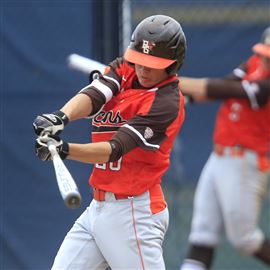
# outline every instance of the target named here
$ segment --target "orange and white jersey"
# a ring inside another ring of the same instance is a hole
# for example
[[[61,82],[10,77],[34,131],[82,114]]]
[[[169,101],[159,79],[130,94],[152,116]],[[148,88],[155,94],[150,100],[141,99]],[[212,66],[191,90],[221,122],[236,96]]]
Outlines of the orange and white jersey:
[[[262,155],[266,155],[268,153],[270,144],[270,101],[264,106],[256,110],[252,109],[248,100],[238,99],[227,99],[222,105],[217,116],[214,134],[214,143],[226,146],[236,146],[238,145],[252,150]],[[254,55],[245,63],[245,70],[237,69],[237,74],[242,74],[242,79],[244,80],[251,81],[270,80],[270,72],[264,69],[261,64],[258,56]]]
[[[150,89],[142,88],[139,83],[133,66],[126,62],[122,58],[118,58],[107,68],[101,81],[95,83],[96,89],[101,89],[102,93],[106,96],[106,105],[92,118],[92,142],[108,141],[116,133],[118,129],[122,129],[131,136],[136,141],[139,146],[121,157],[118,161],[101,164],[96,164],[90,177],[90,185],[99,189],[119,194],[132,195],[138,195],[148,190],[155,185],[161,183],[161,178],[167,169],[170,162],[169,158],[173,143],[181,127],[184,120],[184,100],[178,86],[178,81],[176,76],[171,77]]]

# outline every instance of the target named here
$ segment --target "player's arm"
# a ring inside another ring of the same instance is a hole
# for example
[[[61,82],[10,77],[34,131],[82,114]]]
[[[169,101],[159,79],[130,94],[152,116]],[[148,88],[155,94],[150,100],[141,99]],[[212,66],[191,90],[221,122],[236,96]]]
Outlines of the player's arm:
[[[187,96],[191,96],[195,101],[199,102],[204,101],[208,101],[211,99],[224,99],[220,96],[219,96],[215,98],[213,95],[210,98],[208,92],[211,87],[211,92],[213,88],[214,88],[217,93],[217,94],[221,94],[218,92],[224,92],[224,87],[228,87],[229,82],[228,84],[224,86],[220,87],[220,84],[221,86],[223,80],[218,82],[217,80],[213,80],[208,78],[201,78],[183,77],[179,77],[179,86],[183,94]],[[244,63],[240,64],[238,68],[234,69],[231,73],[227,75],[227,76],[223,78],[228,81],[235,81],[240,82],[245,75],[246,74],[247,64],[245,61]],[[232,93],[227,93],[227,96],[231,97],[235,90],[232,90]]]
[[[216,99],[221,100],[231,98],[247,98],[247,95],[242,85],[241,86],[241,81],[234,80],[220,79],[199,78],[181,77],[180,76],[179,81],[180,88],[183,94],[192,96],[195,101],[199,101],[216,100]]]
[[[192,96],[195,101],[218,100],[223,100],[231,98],[241,98],[249,100],[251,106],[255,109],[264,106],[267,102],[269,98],[270,88],[270,83],[269,79],[266,80],[250,82],[245,80],[241,81],[237,80],[219,79],[209,79],[205,78],[197,79],[199,78],[180,77],[180,87],[184,95],[188,95]]]
[[[119,59],[111,63],[112,67],[103,75],[99,73],[92,81],[88,86],[79,91],[79,93],[66,103],[60,110],[68,117],[69,121],[72,121],[83,118],[90,117],[94,115],[99,112],[103,105],[110,101],[113,95],[119,92],[120,88],[121,78],[120,74],[117,73],[114,68],[119,66]]]
[[[130,151],[138,146],[135,140],[130,136],[126,134],[119,130],[110,141],[106,142],[99,142],[95,143],[81,144],[69,143],[68,145],[69,149],[67,159],[74,160],[86,163],[103,163],[117,161],[121,157]]]
[[[57,135],[61,133],[61,132],[68,123],[75,120],[95,115],[103,106],[106,103],[111,99],[113,95],[117,93],[120,89],[121,79],[122,78],[120,72],[121,59],[117,59],[108,66],[107,73],[106,72],[93,80],[91,83],[81,90],[80,90],[78,94],[71,98],[60,110],[47,114],[38,115],[35,119],[33,123],[34,130],[37,135],[40,136],[44,135],[46,132],[52,135]],[[118,67],[118,73],[116,70]]]
[[[119,130],[113,137],[110,141],[106,142],[89,143],[85,144],[72,143],[68,143],[64,141],[57,135],[47,135],[39,137],[36,141],[36,155],[42,160],[51,160],[51,155],[47,147],[47,141],[52,139],[55,146],[56,146],[59,154],[62,159],[67,159],[74,160],[86,163],[104,163],[118,160],[122,156],[138,146],[137,142],[133,137],[126,133],[121,130]]]

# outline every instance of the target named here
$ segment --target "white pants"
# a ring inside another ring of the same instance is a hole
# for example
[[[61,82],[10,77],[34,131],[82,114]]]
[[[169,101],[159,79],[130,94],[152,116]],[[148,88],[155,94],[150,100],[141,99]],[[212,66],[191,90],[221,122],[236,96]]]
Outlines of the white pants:
[[[262,199],[267,189],[267,174],[262,172],[258,168],[256,152],[246,151],[243,157],[231,156],[226,150],[224,155],[220,156],[215,153],[211,154],[201,174],[195,193],[192,227],[189,239],[192,244],[215,246],[218,244],[220,234],[223,229],[225,229],[227,237],[231,244],[245,254],[251,254],[258,250],[264,239],[263,233],[258,227],[258,221],[261,209]]]
[[[112,193],[106,193],[106,201],[102,202],[92,200],[90,205],[77,220],[66,236],[56,256],[52,269],[106,269],[109,265],[113,270],[120,269],[132,270],[137,269],[165,269],[162,249],[162,245],[169,221],[169,216],[167,208],[156,214],[151,214],[150,205],[149,193],[147,192],[140,196],[132,198],[120,200],[116,200]]]

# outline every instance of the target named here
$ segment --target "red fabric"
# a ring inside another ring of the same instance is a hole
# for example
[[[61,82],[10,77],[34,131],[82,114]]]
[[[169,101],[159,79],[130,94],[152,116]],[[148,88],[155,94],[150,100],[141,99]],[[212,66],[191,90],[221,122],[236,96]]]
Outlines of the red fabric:
[[[119,195],[138,195],[148,190],[156,184],[161,183],[161,177],[168,168],[170,162],[169,157],[174,141],[181,127],[184,120],[184,99],[179,89],[180,99],[180,109],[176,118],[169,126],[166,130],[167,139],[161,143],[160,148],[155,151],[148,151],[138,147],[134,149],[122,157],[119,161],[95,166],[90,177],[90,185],[99,189],[112,192]],[[155,98],[156,92],[143,89],[131,89],[131,81],[136,76],[133,68],[123,65],[121,70],[117,70],[117,74],[124,74],[126,80],[121,83],[125,85],[125,90],[119,93],[108,102],[103,109],[104,112],[103,117],[106,113],[106,119],[102,119],[102,115],[97,116],[98,122],[92,121],[94,126],[111,127],[122,126],[126,121],[139,114],[144,116],[148,113]],[[115,131],[108,131],[104,132],[92,132],[92,142],[108,141],[113,135]],[[176,79],[174,76],[156,87],[163,85]],[[170,91],[171,89],[165,89]]]
[[[216,120],[216,124],[214,134],[214,143],[226,146],[231,146],[240,145],[255,151],[260,154],[264,155],[268,154],[270,142],[270,101],[268,101],[267,105],[257,110],[253,110],[250,106],[248,100],[238,99],[229,99],[223,103],[220,109]],[[263,69],[260,62],[260,58],[254,55],[247,61],[247,75],[242,79],[250,81],[261,80],[270,76],[270,72]]]

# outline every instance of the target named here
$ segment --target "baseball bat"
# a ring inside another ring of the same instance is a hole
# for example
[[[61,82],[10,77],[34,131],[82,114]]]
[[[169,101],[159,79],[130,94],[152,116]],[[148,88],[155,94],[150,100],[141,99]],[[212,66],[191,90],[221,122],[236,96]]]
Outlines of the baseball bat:
[[[80,207],[82,200],[82,199],[77,186],[74,180],[69,171],[60,157],[57,151],[56,147],[53,143],[52,140],[48,140],[47,145],[52,157],[57,182],[59,190],[66,206],[73,209]]]
[[[106,66],[103,64],[99,62],[83,56],[76,54],[70,54],[67,58],[67,63],[70,68],[80,71],[89,75],[89,73],[93,71],[94,70],[98,70],[102,72],[103,72]]]

